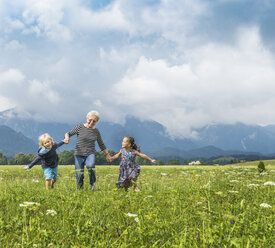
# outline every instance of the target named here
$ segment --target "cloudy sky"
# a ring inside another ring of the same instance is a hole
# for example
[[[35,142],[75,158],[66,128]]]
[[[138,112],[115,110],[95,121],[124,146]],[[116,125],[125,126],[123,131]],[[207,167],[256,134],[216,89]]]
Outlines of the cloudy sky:
[[[13,107],[24,116],[38,120],[62,122],[82,122],[88,110],[97,109],[101,114],[102,120],[123,123],[126,115],[132,115],[144,120],[154,120],[166,126],[171,135],[189,136],[191,129],[214,123],[275,124],[275,0],[267,0],[126,0],[0,0],[0,112]]]

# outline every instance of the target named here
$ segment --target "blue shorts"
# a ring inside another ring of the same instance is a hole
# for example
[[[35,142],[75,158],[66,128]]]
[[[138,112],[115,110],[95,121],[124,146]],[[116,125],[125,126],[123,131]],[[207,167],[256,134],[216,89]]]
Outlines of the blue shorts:
[[[42,168],[44,172],[44,174],[46,178],[46,180],[50,180],[52,179],[57,180],[58,178],[57,171],[58,173],[58,166],[54,167],[56,168],[44,167],[42,165]]]

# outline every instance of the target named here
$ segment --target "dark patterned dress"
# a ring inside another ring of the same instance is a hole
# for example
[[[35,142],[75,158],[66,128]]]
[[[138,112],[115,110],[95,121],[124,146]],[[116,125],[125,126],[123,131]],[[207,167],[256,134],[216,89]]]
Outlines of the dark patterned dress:
[[[121,150],[121,160],[120,164],[118,180],[117,185],[118,188],[122,188],[126,186],[124,185],[127,184],[131,187],[132,183],[131,181],[135,178],[136,180],[140,173],[140,167],[135,161],[136,156],[135,154],[135,150],[126,151],[125,147],[124,149],[123,147]]]

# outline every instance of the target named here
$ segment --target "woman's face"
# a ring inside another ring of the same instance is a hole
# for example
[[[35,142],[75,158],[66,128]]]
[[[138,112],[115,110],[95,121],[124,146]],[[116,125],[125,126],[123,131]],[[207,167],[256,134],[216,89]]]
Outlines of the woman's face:
[[[97,116],[93,115],[89,116],[87,118],[87,123],[86,123],[88,128],[94,128],[94,127],[97,122],[98,121]]]

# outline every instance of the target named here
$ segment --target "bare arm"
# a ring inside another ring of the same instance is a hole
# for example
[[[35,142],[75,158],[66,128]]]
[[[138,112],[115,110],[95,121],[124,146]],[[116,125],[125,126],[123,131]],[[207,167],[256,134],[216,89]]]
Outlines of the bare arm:
[[[115,155],[111,157],[112,161],[120,157],[121,155],[121,151],[115,154]]]
[[[135,151],[135,154],[143,158],[148,160],[149,161],[153,163],[156,163],[156,160],[154,159],[152,159],[146,155],[141,153],[137,151]]]

